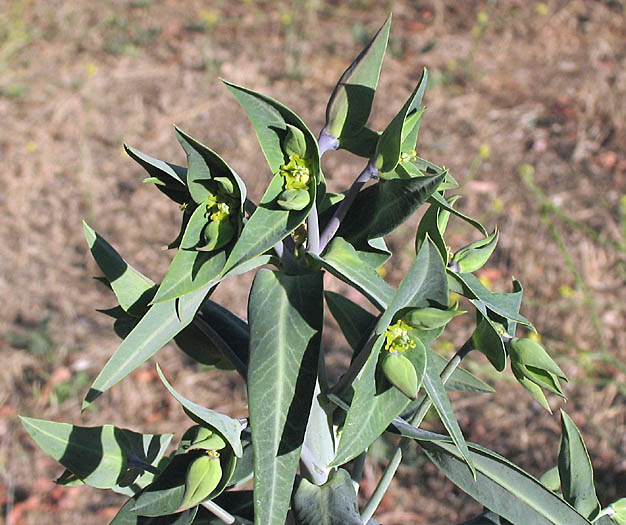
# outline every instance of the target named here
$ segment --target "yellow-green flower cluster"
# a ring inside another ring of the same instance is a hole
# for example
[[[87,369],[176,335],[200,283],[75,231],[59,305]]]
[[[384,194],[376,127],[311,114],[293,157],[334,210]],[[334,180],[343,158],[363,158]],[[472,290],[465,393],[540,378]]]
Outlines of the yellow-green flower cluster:
[[[392,352],[403,352],[416,347],[416,343],[409,335],[409,331],[413,329],[413,327],[407,323],[401,320],[389,326],[385,332],[385,350]]]
[[[286,190],[309,190],[310,170],[306,161],[300,155],[294,154],[290,154],[288,163],[280,166],[280,174],[286,179],[285,186]]]
[[[212,221],[216,221],[220,222],[227,218],[231,215],[232,211],[231,206],[223,197],[218,194],[214,194],[210,193],[208,197],[207,210],[210,214],[211,212],[210,219]]]
[[[399,161],[400,163],[407,162],[413,162],[417,161],[418,156],[417,155],[417,150],[413,149],[407,152],[401,152]]]

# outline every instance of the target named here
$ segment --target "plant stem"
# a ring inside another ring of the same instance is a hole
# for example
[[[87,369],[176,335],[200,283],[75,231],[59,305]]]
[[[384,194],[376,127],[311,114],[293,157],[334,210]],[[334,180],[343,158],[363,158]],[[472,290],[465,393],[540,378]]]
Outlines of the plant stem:
[[[235,523],[236,520],[234,516],[229,513],[224,509],[212,501],[210,500],[200,503],[203,507],[213,514],[223,522],[230,525]]]
[[[303,444],[301,451],[300,460],[302,465],[306,470],[309,476],[308,476],[314,483],[314,484],[319,486],[327,482],[328,478],[328,471],[319,466],[313,454],[306,444]]]
[[[325,127],[321,131],[319,135],[318,142],[319,152],[320,158],[328,151],[334,150],[338,149],[339,145],[339,140],[328,132]]]
[[[365,183],[378,176],[378,171],[370,159],[365,169],[359,175],[352,185],[339,205],[337,209],[322,233],[320,237],[320,244],[319,249],[321,253],[336,233],[341,223],[354,201],[358,193]]]
[[[319,220],[316,202],[313,202],[312,208],[307,218],[307,251],[315,254],[319,254],[319,244],[320,240],[319,235]]]
[[[409,438],[402,438],[399,445],[389,463],[370,499],[361,513],[361,519],[365,524],[371,518],[385,494],[401,462],[403,454],[411,441]],[[470,337],[450,360],[440,375],[443,383],[446,383],[463,358],[473,349],[473,344]],[[414,427],[418,428],[428,411],[432,405],[432,401],[426,396],[419,405],[415,414],[410,422]]]

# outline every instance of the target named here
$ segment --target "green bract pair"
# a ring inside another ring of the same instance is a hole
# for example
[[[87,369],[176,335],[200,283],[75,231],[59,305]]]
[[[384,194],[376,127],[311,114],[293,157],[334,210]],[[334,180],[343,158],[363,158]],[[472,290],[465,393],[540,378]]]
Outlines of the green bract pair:
[[[601,510],[596,494],[591,462],[580,433],[567,414],[562,412],[558,464],[539,480],[492,451],[466,440],[448,393],[489,394],[494,389],[459,365],[476,349],[501,373],[509,361],[516,379],[549,411],[545,391],[563,396],[560,383],[566,376],[538,343],[516,334],[535,329],[520,312],[523,289],[515,279],[509,292],[493,292],[473,273],[487,263],[500,236],[457,209],[457,183],[447,170],[418,156],[417,141],[424,110],[422,101],[429,77],[426,71],[398,113],[381,132],[367,126],[390,30],[390,18],[342,75],[328,101],[325,124],[317,139],[298,115],[274,99],[250,89],[224,82],[250,118],[268,166],[268,185],[259,202],[252,202],[239,175],[215,152],[176,128],[176,135],[187,156],[187,167],[160,160],[127,146],[128,154],[149,172],[149,181],[182,209],[180,233],[168,247],[176,251],[165,277],[159,284],[132,267],[91,227],[83,225],[89,248],[119,304],[105,311],[122,341],[93,382],[83,401],[83,411],[172,340],[191,360],[226,374],[238,373],[246,384],[248,407],[234,417],[200,405],[175,390],[157,364],[160,382],[194,424],[170,450],[173,434],[143,434],[109,425],[90,428],[23,417],[23,425],[36,442],[66,468],[56,482],[65,485],[88,485],[121,493],[128,498],[112,522],[116,525],[141,525],[158,521],[180,525],[229,523],[266,525],[377,524],[374,515],[410,442],[452,481],[486,508],[468,523],[493,523],[578,525],[623,523],[623,501]],[[384,239],[423,207],[407,271],[399,284],[385,281],[380,270],[393,256]],[[330,192],[321,168],[322,156],[340,148],[363,158],[364,167],[350,187]],[[386,435],[401,436],[375,489],[366,499],[357,494],[372,443]],[[245,320],[215,301],[213,293],[223,281],[256,269]],[[334,318],[353,356],[343,368],[322,349],[325,306]],[[465,310],[472,311],[469,339],[450,358],[438,354],[438,339]],[[446,243],[446,229],[452,219],[477,230],[481,239],[455,251]],[[419,428],[431,406],[442,424],[443,434]],[[325,289],[332,276],[352,291],[341,294]]]

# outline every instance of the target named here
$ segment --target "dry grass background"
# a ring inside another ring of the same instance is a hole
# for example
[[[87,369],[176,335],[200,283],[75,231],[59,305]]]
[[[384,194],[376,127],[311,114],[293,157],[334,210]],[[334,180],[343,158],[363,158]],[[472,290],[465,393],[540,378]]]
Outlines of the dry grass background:
[[[2,164],[0,203],[0,296],[4,304],[0,316],[0,501],[7,524],[61,523],[89,516],[90,523],[107,523],[123,499],[90,488],[59,489],[50,482],[61,469],[33,446],[15,418],[19,414],[86,424],[112,423],[144,432],[170,431],[183,425],[184,415],[165,394],[149,363],[118,385],[83,416],[78,415],[81,395],[118,343],[108,320],[93,309],[112,306],[112,297],[90,277],[99,274],[82,238],[81,219],[86,219],[136,267],[156,280],[162,277],[172,256],[159,248],[175,236],[179,211],[142,182],[142,169],[122,153],[123,141],[157,157],[185,164],[171,127],[173,122],[220,153],[244,178],[257,199],[269,174],[244,113],[217,80],[218,75],[277,98],[303,116],[315,133],[321,128],[327,95],[346,66],[391,10],[394,16],[389,55],[384,65],[372,122],[379,129],[394,115],[426,66],[433,76],[420,138],[420,155],[448,167],[465,188],[461,209],[502,231],[494,262],[480,275],[495,289],[506,290],[513,274],[525,284],[525,315],[534,321],[546,345],[569,376],[567,410],[585,434],[603,504],[626,495],[625,375],[626,329],[626,6],[623,1],[560,0],[548,1],[293,1],[107,0],[103,2],[4,0],[0,14],[0,157]],[[480,355],[468,366],[496,387],[498,396],[454,398],[461,425],[469,439],[490,446],[537,475],[554,464],[558,445],[559,418],[540,410],[507,374],[494,375]],[[416,454],[401,472],[377,515],[381,523],[453,523],[480,510]],[[235,375],[201,371],[168,346],[157,355],[177,389],[195,400],[236,415],[245,415],[245,390]],[[343,189],[360,165],[342,154],[328,155],[324,165],[332,189]],[[217,296],[243,315],[249,277],[222,285]],[[383,445],[380,461],[368,465],[362,493],[371,492],[385,462]],[[470,323],[458,322],[457,331],[439,346],[444,353],[467,338]],[[406,226],[389,243],[401,255],[415,231]],[[457,247],[468,241],[469,230],[454,224],[451,240]],[[331,326],[325,334],[325,345],[339,352],[343,344]],[[404,256],[387,277],[395,283],[410,260]],[[518,175],[522,165],[534,170],[534,187]]]

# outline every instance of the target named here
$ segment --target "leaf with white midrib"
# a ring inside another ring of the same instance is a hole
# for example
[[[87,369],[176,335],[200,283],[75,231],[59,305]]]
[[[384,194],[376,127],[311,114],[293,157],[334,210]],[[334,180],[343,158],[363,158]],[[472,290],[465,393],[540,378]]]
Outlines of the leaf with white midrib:
[[[255,470],[255,515],[257,523],[282,525],[285,519],[311,404],[316,377],[322,321],[322,274],[290,276],[262,269],[257,275],[251,291],[249,305],[250,341],[250,356],[248,382],[250,421],[253,439]]]

